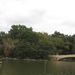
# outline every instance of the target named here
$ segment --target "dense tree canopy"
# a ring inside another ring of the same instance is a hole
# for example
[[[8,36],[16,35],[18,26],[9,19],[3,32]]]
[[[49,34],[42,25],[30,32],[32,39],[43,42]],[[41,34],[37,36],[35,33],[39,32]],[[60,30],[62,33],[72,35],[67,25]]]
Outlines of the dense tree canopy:
[[[59,32],[55,31],[54,34],[48,35],[48,33],[42,32],[44,33],[40,32],[34,32],[32,29],[32,27],[28,28],[24,25],[12,25],[10,31],[8,31],[7,35],[6,33],[1,31],[0,34],[0,55],[13,57],[22,58],[26,58],[41,59],[47,59],[49,54],[52,55],[59,54],[63,55],[61,54],[75,54],[75,35],[71,36],[72,35],[67,36],[69,35],[65,35]]]

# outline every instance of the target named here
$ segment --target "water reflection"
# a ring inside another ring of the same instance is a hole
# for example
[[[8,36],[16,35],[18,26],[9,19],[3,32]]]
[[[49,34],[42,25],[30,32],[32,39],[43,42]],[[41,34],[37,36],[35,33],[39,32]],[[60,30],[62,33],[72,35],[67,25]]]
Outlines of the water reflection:
[[[0,64],[0,69],[2,66],[2,64]]]
[[[3,67],[3,72],[7,74],[5,75],[44,75],[44,62],[32,61],[11,61],[5,60],[7,61],[4,61],[3,65],[2,69]]]
[[[45,65],[44,69],[45,67],[44,71],[44,75],[46,75],[46,67],[47,61],[45,61]]]
[[[53,75],[75,75],[75,70],[74,72],[75,68],[74,65],[75,67],[75,63],[73,62],[64,62],[58,61],[56,62],[48,62],[47,65],[47,75],[50,75],[48,74]]]
[[[55,62],[51,61],[53,62],[49,61],[24,61],[20,60],[16,61],[10,60],[3,60],[3,62],[0,68],[0,75],[75,75],[75,71],[74,71],[75,69],[74,65],[75,67],[75,62],[65,62],[59,61]]]

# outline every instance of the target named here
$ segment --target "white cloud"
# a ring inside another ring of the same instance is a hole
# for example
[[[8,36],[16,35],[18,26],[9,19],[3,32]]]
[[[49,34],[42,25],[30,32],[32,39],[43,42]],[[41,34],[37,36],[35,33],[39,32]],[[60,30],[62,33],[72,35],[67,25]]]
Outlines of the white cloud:
[[[28,11],[28,14],[24,14],[20,13],[8,16],[5,18],[7,23],[12,24],[32,24],[30,25],[35,24],[37,23],[38,25],[42,20],[45,13],[45,11],[41,9],[36,9],[34,10]]]
[[[66,34],[75,34],[74,31],[75,33],[75,28],[74,30],[75,24],[75,10],[74,12],[75,3],[74,5],[75,1],[73,0],[61,0],[63,1],[59,0],[0,0],[0,31],[5,30],[6,33],[9,29],[10,29],[11,25],[16,24],[22,24],[27,26],[28,27],[32,26],[31,27],[35,30],[33,31],[38,31],[42,32],[40,31],[48,32],[50,34],[54,33],[54,31],[58,31],[63,33]]]
[[[67,20],[65,21],[64,22],[63,20],[62,25],[68,25],[74,27],[75,27],[75,23],[72,19],[72,22],[71,20]]]

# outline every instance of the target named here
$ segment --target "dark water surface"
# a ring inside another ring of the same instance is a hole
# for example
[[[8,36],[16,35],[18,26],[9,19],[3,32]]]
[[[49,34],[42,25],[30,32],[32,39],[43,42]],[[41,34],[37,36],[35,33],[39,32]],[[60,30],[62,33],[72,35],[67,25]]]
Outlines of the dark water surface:
[[[3,62],[4,63],[0,64],[0,75],[75,75],[75,62],[71,62],[61,61],[32,61],[18,60],[2,60]]]

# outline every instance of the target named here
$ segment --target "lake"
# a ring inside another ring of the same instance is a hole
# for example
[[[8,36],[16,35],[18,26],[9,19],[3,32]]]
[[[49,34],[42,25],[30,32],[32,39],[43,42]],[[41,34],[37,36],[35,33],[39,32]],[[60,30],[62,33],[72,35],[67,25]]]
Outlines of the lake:
[[[0,75],[75,75],[75,62],[71,62],[61,61],[33,61],[19,60],[2,60],[2,62],[4,63],[0,64]]]

